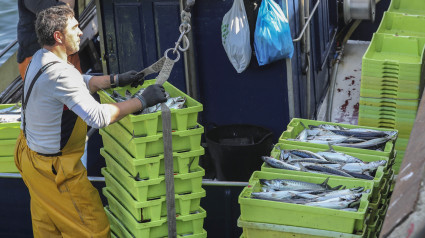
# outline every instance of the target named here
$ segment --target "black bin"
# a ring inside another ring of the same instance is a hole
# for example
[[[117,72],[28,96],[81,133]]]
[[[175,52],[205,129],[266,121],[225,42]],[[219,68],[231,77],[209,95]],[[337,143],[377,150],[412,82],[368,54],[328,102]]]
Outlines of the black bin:
[[[215,167],[217,180],[224,181],[248,181],[253,171],[261,169],[262,160],[260,156],[269,155],[272,148],[273,133],[266,128],[254,125],[242,124],[236,124],[234,125],[227,125],[219,126],[207,131],[205,135],[209,153]]]

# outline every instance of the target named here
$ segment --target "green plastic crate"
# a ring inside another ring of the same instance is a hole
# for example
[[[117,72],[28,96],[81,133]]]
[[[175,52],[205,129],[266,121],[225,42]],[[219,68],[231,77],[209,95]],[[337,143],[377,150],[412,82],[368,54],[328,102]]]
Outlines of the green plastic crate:
[[[131,213],[136,220],[140,221],[148,218],[149,216],[151,220],[154,215],[156,218],[166,215],[166,200],[165,196],[160,197],[155,199],[141,202],[134,199],[129,192],[126,191],[119,182],[115,180],[112,175],[104,172],[105,180],[107,179],[110,186],[107,187],[108,191]],[[206,193],[203,189],[199,192],[190,193],[181,195],[179,194],[175,194],[175,205],[177,214],[186,215],[197,210],[200,205],[200,201],[202,197],[205,197]]]
[[[251,198],[251,193],[260,191],[261,187],[258,179],[290,179],[320,184],[324,181],[323,177],[307,176],[301,176],[255,171],[252,175],[249,181],[249,186],[245,187],[239,196],[239,202],[241,209],[241,219],[245,221],[267,223],[318,229],[352,234],[363,231],[365,219],[367,215],[369,201],[370,197],[369,193],[364,194],[361,199],[358,212],[351,212],[310,206],[265,200]],[[362,180],[351,180],[330,178],[328,184],[333,187],[340,185],[346,186],[346,188],[352,188],[362,186],[365,190],[370,189],[373,193],[373,182]]]
[[[110,233],[111,237],[112,238],[120,238],[120,237],[116,235],[112,229],[112,226],[111,228],[111,235]]]
[[[379,118],[375,118],[366,114],[362,113],[359,113],[358,122],[359,125],[366,126],[378,127],[380,128],[395,129],[399,131],[399,137],[409,137],[413,128],[412,122],[411,124],[402,122],[401,123],[399,119],[393,120]]]
[[[369,215],[367,223],[369,225],[374,223],[375,221],[376,216],[380,216],[379,215],[380,210],[379,210],[382,206],[382,202],[381,195],[379,195],[379,197],[378,201],[369,203],[368,210]]]
[[[104,207],[105,211],[109,220],[112,233],[111,236],[113,233],[116,237],[121,238],[133,238],[135,237],[126,227],[109,209],[109,207]],[[162,236],[155,236],[158,231],[159,232],[162,232],[162,227],[149,226],[146,226],[142,227],[143,231],[140,231],[144,234],[142,235],[150,235],[148,236],[139,236],[142,237],[147,237],[145,238],[154,237],[160,237]],[[204,229],[203,231],[197,234],[187,235],[189,234],[177,234],[177,238],[205,238],[207,237],[207,233]],[[163,222],[159,222],[159,224],[163,224]],[[167,237],[167,235],[163,236],[162,237]],[[152,229],[152,233],[151,231],[150,229]]]
[[[399,91],[403,93],[414,92],[422,92],[421,83],[421,78],[417,75],[410,77],[401,76],[397,73],[398,74],[392,74],[380,72],[379,73],[375,71],[370,72],[368,71],[364,71],[361,77],[361,90],[363,89],[386,90]],[[420,98],[420,94],[418,98]]]
[[[425,24],[425,15],[421,16],[422,15],[408,15],[395,12],[391,12],[387,11],[384,14],[379,27],[376,32],[379,33],[389,34],[397,36],[406,36],[421,37],[425,37],[425,30],[423,27]]]
[[[390,119],[389,116],[379,116],[368,113],[372,110],[368,111],[361,109],[359,110],[358,123],[359,125],[391,129],[394,129],[398,131],[398,138],[397,140],[410,137],[411,132],[413,128],[415,119],[408,119],[397,117]]]
[[[366,224],[363,231],[356,234],[350,234],[338,232],[323,230],[300,227],[263,223],[243,221],[240,217],[237,222],[238,227],[243,228],[243,233],[246,238],[273,237],[309,238],[361,238],[365,237],[366,231]]]
[[[137,211],[133,211],[129,210],[127,211],[131,213],[134,212],[139,212],[140,216],[136,217],[132,214],[134,219],[135,219],[139,222],[143,222],[156,221],[160,220],[161,216],[161,209],[162,205],[161,204],[165,201],[165,197],[161,197],[161,198],[149,200],[145,202],[140,203],[142,207],[138,208]],[[119,200],[118,195],[116,198],[108,189],[108,187],[105,187],[101,190],[103,191],[103,195],[107,198],[109,207],[112,212],[114,213],[122,207],[124,207],[124,203],[120,203]]]
[[[168,233],[168,226],[167,217],[163,217],[157,221],[141,223],[137,222],[124,208],[119,210],[115,213],[111,211],[109,207],[105,207],[106,213],[111,224],[114,223],[114,231],[117,227],[124,234],[129,233],[135,237],[147,237],[145,238],[153,237],[167,237]],[[206,211],[201,208],[196,213],[184,216],[176,216],[176,226],[177,234],[182,236],[187,235],[196,235],[205,234],[205,230],[203,228],[203,223],[206,216]],[[121,223],[121,226],[117,225]]]
[[[407,36],[394,36],[386,34],[374,33],[370,44],[362,59],[362,73],[364,68],[370,68],[367,70],[374,70],[372,69],[381,70],[386,68],[390,69],[397,70],[400,76],[407,75],[421,75],[423,57],[422,59],[425,42],[425,38],[419,38]]]
[[[376,216],[375,216],[374,220],[368,225],[368,229],[370,234],[376,234],[377,230],[377,229],[380,225],[380,224],[382,221],[381,217],[378,215]],[[370,235],[369,237],[371,237]],[[373,235],[372,237],[374,237]]]
[[[117,144],[123,147],[133,158],[143,158],[157,156],[164,153],[163,133],[151,136],[141,137],[134,137],[119,124],[115,123],[105,128],[99,130],[100,135],[104,136],[107,133],[114,138],[115,142],[110,144],[106,141],[104,141],[104,145],[105,149],[109,150],[109,148]],[[184,152],[199,149],[201,142],[201,137],[204,131],[202,126],[198,125],[198,128],[182,131],[178,131],[172,132],[172,144],[173,152]]]
[[[425,2],[422,0],[392,0],[388,10],[390,12],[395,12],[413,15],[424,15],[425,17]]]
[[[359,108],[359,114],[361,114],[369,119],[380,120],[380,123],[385,123],[394,124],[405,127],[412,128],[416,118],[417,112],[412,110],[404,115],[400,112],[401,110],[396,109],[388,107],[372,107],[361,105]],[[399,132],[399,137],[401,137],[401,132]]]
[[[140,178],[157,178],[159,174],[164,174],[164,155],[162,154],[155,157],[143,158],[134,158],[107,133],[102,133],[102,139],[105,145],[108,145],[104,148],[105,152],[101,150],[101,154],[106,152],[121,164],[131,175],[136,176],[138,172]],[[182,174],[190,172],[192,170],[197,168],[199,163],[199,157],[205,153],[204,148],[199,145],[198,149],[187,152],[173,152],[173,160],[174,172]]]
[[[404,152],[407,148],[409,140],[409,138],[398,138],[395,145],[395,149],[400,152]],[[398,156],[401,156],[401,154],[398,154]]]
[[[14,155],[14,151],[17,139],[6,139],[4,140],[0,140],[0,157],[13,157]]]
[[[383,98],[402,99],[406,99],[419,100],[421,96],[422,90],[418,84],[417,89],[413,90],[403,90],[396,87],[388,86],[377,87],[377,88],[369,86],[365,86],[361,87],[360,92],[360,97],[367,98],[367,97],[376,98]],[[366,85],[369,83],[365,83],[362,85]]]
[[[11,139],[15,139],[15,141],[18,137],[20,132],[20,128],[21,122],[13,122],[9,123],[0,123],[0,140]],[[14,106],[16,104],[0,104],[0,109],[3,109]]]
[[[386,204],[383,204],[379,212],[380,217],[383,219],[385,219],[386,213],[388,209],[388,207],[389,199],[388,199]]]
[[[325,150],[329,149],[328,145],[305,142],[286,140],[292,138],[296,138],[299,134],[299,133],[305,129],[301,123],[301,122],[306,126],[312,125],[316,126],[321,124],[338,125],[347,128],[361,128],[377,130],[384,131],[390,131],[394,129],[388,129],[362,126],[345,124],[320,121],[310,120],[297,118],[293,118],[287,127],[287,130],[283,132],[279,139],[279,143],[282,143],[296,145],[313,148],[317,148]],[[391,157],[394,152],[394,145],[392,141],[387,141],[384,151],[379,151],[363,149],[337,146],[333,146],[333,148],[339,150],[343,147],[345,152],[350,152],[363,154],[367,154],[385,157]]]
[[[126,158],[120,156],[114,158],[107,152],[102,148],[100,150],[100,154],[105,160],[107,167],[111,167],[118,162],[122,166],[123,166],[126,171],[130,173],[133,178],[137,176],[141,179],[155,179],[159,177],[159,169],[161,157],[155,157],[140,159],[133,161],[133,163],[138,162],[138,166],[132,166],[128,164]]]
[[[410,72],[405,70],[401,71],[396,67],[390,64],[393,63],[386,63],[382,65],[362,63],[362,68],[361,77],[363,82],[369,83],[373,86],[385,83],[396,83],[400,87],[406,87],[406,89],[410,89],[415,86],[421,83],[422,78],[420,73],[419,75],[417,71]],[[406,83],[406,85],[402,85],[401,83]],[[367,81],[363,81],[364,78]]]
[[[390,199],[389,194],[390,196],[390,192],[391,182],[389,178],[388,181],[388,182],[386,186],[381,190],[381,195],[382,193],[381,198],[382,196],[381,204],[386,204],[388,199]]]
[[[0,156],[0,173],[18,173],[19,171],[16,166],[14,160],[14,156]]]
[[[149,199],[158,198],[166,194],[165,181],[165,177],[161,175],[158,179],[153,179],[137,181],[126,171],[117,163],[114,166],[100,169],[102,173],[105,177],[105,182],[108,187],[115,186],[110,180],[111,176],[121,184],[132,196],[136,200],[141,202]],[[202,178],[206,172],[199,166],[198,169],[193,172],[186,174],[180,174],[174,176],[175,191],[176,194],[182,194],[199,192],[203,191],[202,186]]]
[[[191,129],[197,125],[198,113],[203,110],[202,104],[198,102],[166,81],[163,85],[166,91],[173,97],[181,96],[186,98],[186,108],[178,109],[171,109],[171,126],[173,130],[178,130],[178,131]],[[154,113],[135,115],[131,114],[125,117],[118,122],[120,124],[129,132],[133,134],[133,130],[136,136],[152,136],[157,134],[162,131],[162,119],[161,112],[156,112]],[[155,80],[146,80],[143,85],[136,88],[130,86],[119,88],[111,89],[104,91],[98,91],[101,103],[116,103],[107,93],[111,94],[113,90],[114,90],[124,96],[127,89],[133,94],[139,90],[155,83]]]
[[[146,201],[147,202],[138,202],[131,198],[130,194],[123,189],[124,191],[117,192],[112,190],[113,188],[103,187],[103,193],[108,200],[109,206],[112,212],[123,207],[130,213],[132,214],[133,218],[140,222],[156,221],[161,219],[162,216],[167,216],[166,197],[164,196],[160,198]],[[200,209],[200,201],[202,197],[205,197],[206,193],[204,190],[203,192],[193,193],[194,194],[180,195],[176,194],[175,199],[175,208],[176,214],[181,215],[187,215]]]
[[[263,163],[261,167],[261,171],[284,174],[306,176],[313,175],[316,177],[323,177],[324,179],[328,177],[332,178],[354,180],[359,180],[354,178],[332,175],[316,173],[312,174],[313,173],[298,171],[288,170],[270,167],[267,163]],[[388,167],[386,166],[379,166],[373,180],[365,180],[368,181],[373,181],[374,185],[374,189],[371,195],[371,202],[376,198],[381,186],[383,185],[385,172]],[[290,145],[286,144],[278,143],[273,150],[272,150],[270,155],[275,158],[279,158],[280,151],[276,147],[281,147],[279,148],[289,150],[292,149],[307,150],[316,153],[321,151],[325,151],[325,150],[314,148],[298,146]],[[389,158],[387,157],[372,156],[365,154],[360,154],[347,152],[347,154],[358,158],[366,162],[376,161],[381,160],[386,160],[388,165]],[[346,152],[339,150],[335,151],[344,153]]]
[[[417,100],[402,100],[386,98],[368,98],[360,97],[359,102],[360,106],[365,106],[380,107],[391,107],[399,110],[403,110],[411,112],[416,112],[419,106],[419,101]]]

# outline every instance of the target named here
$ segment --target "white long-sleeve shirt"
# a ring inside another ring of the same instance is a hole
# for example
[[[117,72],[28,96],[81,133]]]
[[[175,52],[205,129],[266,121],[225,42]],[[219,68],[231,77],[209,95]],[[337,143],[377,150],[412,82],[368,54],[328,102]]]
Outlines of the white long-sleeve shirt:
[[[73,127],[72,121],[75,121],[77,115],[85,121],[90,126],[96,128],[101,128],[109,125],[111,118],[111,113],[107,106],[99,103],[93,98],[89,91],[88,86],[91,76],[83,75],[72,65],[62,60],[54,54],[46,49],[43,48],[35,53],[29,66],[25,80],[24,95],[26,97],[28,89],[34,77],[42,66],[53,61],[60,61],[49,67],[38,79],[33,88],[25,110],[26,122],[26,137],[28,146],[33,150],[40,153],[49,154],[58,153],[63,145],[64,137],[69,136]],[[67,111],[68,109],[75,113]],[[21,116],[23,121],[24,115]]]

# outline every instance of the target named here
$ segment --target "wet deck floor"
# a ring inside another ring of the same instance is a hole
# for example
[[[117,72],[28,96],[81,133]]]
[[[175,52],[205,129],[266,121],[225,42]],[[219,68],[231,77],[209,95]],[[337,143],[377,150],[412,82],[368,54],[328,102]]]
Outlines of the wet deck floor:
[[[345,47],[344,53],[339,66],[336,79],[331,113],[331,117],[329,121],[333,122],[357,125],[358,121],[360,90],[362,58],[370,43],[365,41],[348,41]],[[327,99],[329,95],[327,95],[323,103],[319,109],[317,120],[326,121]]]

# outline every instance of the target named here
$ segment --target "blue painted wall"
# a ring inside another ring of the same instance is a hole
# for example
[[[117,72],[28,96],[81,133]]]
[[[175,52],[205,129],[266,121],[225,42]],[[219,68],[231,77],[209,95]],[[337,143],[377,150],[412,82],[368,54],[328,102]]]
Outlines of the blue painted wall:
[[[219,1],[211,0],[209,1],[197,1],[194,11],[194,36],[196,47],[196,53],[200,99],[204,106],[204,110],[201,117],[203,125],[215,124],[219,125],[230,124],[253,124],[263,126],[273,131],[276,138],[284,130],[289,120],[288,107],[286,73],[286,62],[282,60],[260,67],[253,53],[250,65],[243,73],[238,74],[231,64],[224,50],[221,40],[221,27],[223,16],[231,8],[233,1],[229,0]],[[255,3],[258,7],[261,1],[245,1],[245,5],[251,30],[251,36],[254,32],[257,10]]]

